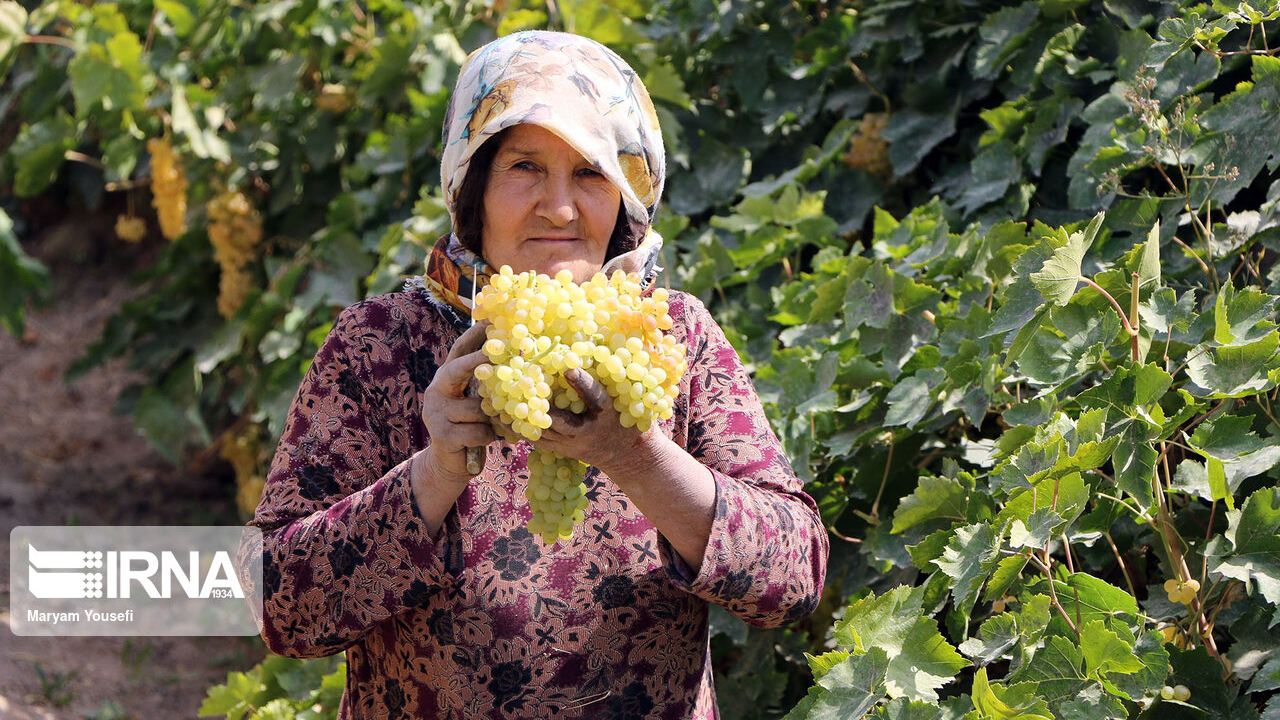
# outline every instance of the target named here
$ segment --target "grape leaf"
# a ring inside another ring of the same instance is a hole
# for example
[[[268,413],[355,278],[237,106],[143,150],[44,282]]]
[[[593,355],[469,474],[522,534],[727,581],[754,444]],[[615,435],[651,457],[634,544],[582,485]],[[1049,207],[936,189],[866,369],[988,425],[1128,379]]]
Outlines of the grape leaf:
[[[1253,56],[1251,82],[1241,82],[1233,92],[1222,98],[1201,116],[1201,123],[1207,131],[1202,142],[1213,149],[1204,160],[1214,163],[1218,172],[1230,174],[1214,184],[1213,196],[1218,202],[1227,203],[1254,179],[1265,165],[1273,172],[1280,166],[1280,155],[1275,151],[1274,134],[1275,107],[1280,103],[1280,57]]]
[[[1139,315],[1146,325],[1157,332],[1168,333],[1174,330],[1187,331],[1195,314],[1195,289],[1186,290],[1180,297],[1171,287],[1157,289],[1146,302],[1139,306]]]
[[[953,539],[943,551],[942,556],[935,560],[934,564],[951,579],[954,606],[967,620],[978,597],[982,585],[995,568],[1000,556],[1000,541],[991,525],[983,522],[953,529]]]
[[[882,649],[873,647],[865,654],[851,656],[833,666],[811,687],[807,696],[785,716],[784,720],[842,720],[853,717],[861,717],[883,697],[886,670],[890,662]]]
[[[1066,305],[1073,295],[1081,277],[1081,266],[1085,252],[1091,247],[1099,231],[1104,215],[1100,212],[1090,222],[1085,230],[1072,233],[1065,244],[1055,249],[1052,256],[1045,262],[1040,271],[1031,274],[1031,280],[1044,299],[1057,305]]]
[[[1034,548],[1043,548],[1049,539],[1053,531],[1065,521],[1060,514],[1046,508],[1042,508],[1032,512],[1026,522],[1020,519],[1015,519],[1010,529],[1010,545],[1015,548],[1029,547]]]
[[[1280,332],[1272,331],[1261,339],[1246,345],[1214,348],[1210,350],[1198,349],[1188,362],[1186,371],[1193,383],[1189,388],[1194,394],[1215,399],[1243,397],[1266,391],[1280,383],[1280,358],[1276,352],[1280,344]]]
[[[959,649],[963,654],[973,659],[974,663],[980,668],[1004,657],[1007,651],[1014,647],[1020,639],[1017,617],[1014,613],[1005,612],[993,615],[981,624],[977,637],[971,637],[960,644]]]
[[[1159,285],[1161,280],[1160,254],[1159,250],[1160,242],[1160,223],[1158,219],[1150,231],[1143,247],[1138,270],[1139,278],[1139,288],[1144,287],[1149,284]]]
[[[1277,327],[1273,321],[1280,298],[1251,289],[1235,292],[1231,285],[1225,285],[1215,300],[1214,318],[1215,322],[1214,341],[1223,346],[1247,345],[1263,338]]]
[[[988,681],[986,669],[981,667],[974,675],[971,699],[975,708],[984,720],[1054,720],[1054,716],[1049,712],[1048,703],[1036,694],[1038,686],[1035,682],[1019,683],[1008,685],[992,684]]]
[[[851,655],[848,651],[840,650],[833,650],[818,656],[806,654],[809,667],[815,679],[819,679],[828,672],[831,668],[849,658]]]
[[[1016,682],[1037,682],[1037,694],[1049,702],[1051,710],[1061,703],[1076,697],[1092,683],[1083,672],[1084,660],[1080,650],[1066,637],[1055,635],[1048,638],[1046,645],[1037,652],[1032,659],[1010,675],[1009,680]]]
[[[1108,688],[1111,692],[1124,695],[1133,700],[1139,699],[1163,686],[1168,670],[1168,652],[1164,646],[1164,638],[1157,632],[1148,631],[1141,636],[1134,645],[1133,653],[1144,667],[1132,673],[1110,675],[1107,679],[1109,683]]]
[[[968,490],[958,481],[952,478],[922,475],[913,493],[901,500],[893,516],[892,533],[898,533],[927,521],[936,519],[959,521],[965,521],[968,502]]]
[[[11,0],[4,0],[0,5],[0,82],[3,82],[18,50],[27,36],[26,27],[28,16],[26,9],[20,4]]]
[[[1280,461],[1280,446],[1262,441],[1251,430],[1252,420],[1245,417],[1228,415],[1215,418],[1200,424],[1187,442],[1191,447],[1207,458],[1207,478],[1212,500],[1224,500],[1230,510],[1234,508],[1233,494],[1243,480],[1268,470]]]
[[[1053,255],[1053,247],[1048,240],[1044,240],[1024,250],[1011,265],[1015,280],[1003,292],[1000,306],[991,320],[990,326],[982,337],[988,337],[1016,329],[1024,329],[1037,313],[1044,301],[1039,291],[1035,286],[1030,277],[1035,268],[1041,267]]]
[[[896,698],[877,708],[867,717],[871,720],[936,720],[940,717],[939,712],[940,708],[936,705],[926,702],[909,700],[905,698]]]
[[[1100,620],[1085,622],[1080,628],[1080,646],[1084,657],[1086,674],[1097,679],[1102,679],[1110,673],[1131,674],[1144,668],[1143,661],[1134,655],[1133,645],[1123,640]]]
[[[969,665],[939,633],[936,622],[923,614],[923,589],[900,586],[878,597],[868,596],[852,604],[835,627],[836,641],[860,654],[879,649],[889,657],[885,686],[891,696],[905,696],[915,699],[937,700],[937,689],[953,678],[959,670]]]
[[[1266,600],[1273,604],[1280,604],[1280,489],[1270,487],[1257,490],[1245,500],[1239,511],[1228,513],[1229,526],[1224,535],[1214,537],[1204,551],[1211,571],[1239,580],[1249,585],[1251,581]]]

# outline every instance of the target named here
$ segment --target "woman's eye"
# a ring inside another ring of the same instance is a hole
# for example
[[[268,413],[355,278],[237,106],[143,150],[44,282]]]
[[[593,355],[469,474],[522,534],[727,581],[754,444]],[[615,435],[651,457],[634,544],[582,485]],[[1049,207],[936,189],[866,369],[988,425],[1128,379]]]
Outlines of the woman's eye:
[[[584,168],[579,171],[579,175],[583,177],[592,178],[603,178],[604,176],[602,173],[594,168]]]
[[[515,163],[512,167],[519,170],[535,171],[538,168],[531,161],[523,160]]]

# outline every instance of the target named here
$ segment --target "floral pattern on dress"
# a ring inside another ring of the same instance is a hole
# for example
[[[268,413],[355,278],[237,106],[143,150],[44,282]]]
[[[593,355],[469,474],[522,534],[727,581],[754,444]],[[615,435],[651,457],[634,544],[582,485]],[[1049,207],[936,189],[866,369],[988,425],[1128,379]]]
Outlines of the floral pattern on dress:
[[[755,625],[774,626],[800,619],[815,607],[826,571],[827,536],[812,502],[795,479],[732,347],[698,300],[674,291],[670,301],[676,339],[689,345],[689,374],[681,381],[675,416],[661,428],[710,468],[718,490],[712,533],[696,574],[609,478],[592,468],[587,475],[590,504],[572,539],[547,546],[525,529],[528,443],[491,443],[485,469],[460,497],[435,538],[427,536],[408,481],[409,458],[430,442],[418,414],[419,373],[440,366],[459,330],[415,293],[393,293],[359,303],[342,312],[297,391],[253,524],[264,531],[263,636],[272,651],[302,658],[346,651],[350,673],[339,717],[574,718],[717,718],[709,663],[708,606],[713,602]]]

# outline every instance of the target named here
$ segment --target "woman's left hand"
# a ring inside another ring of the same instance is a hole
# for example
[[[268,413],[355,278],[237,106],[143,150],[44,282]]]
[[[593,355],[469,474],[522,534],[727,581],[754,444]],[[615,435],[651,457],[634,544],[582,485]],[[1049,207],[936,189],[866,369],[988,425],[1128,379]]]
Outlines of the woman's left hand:
[[[715,481],[709,469],[661,431],[656,421],[643,433],[637,427],[623,428],[607,389],[587,372],[577,369],[565,372],[565,378],[583,400],[587,408],[580,414],[552,410],[553,423],[534,445],[593,465],[607,475],[668,540],[695,573],[699,570],[711,531],[717,492]]]
[[[634,475],[631,469],[643,465],[662,442],[670,442],[654,422],[643,434],[637,427],[626,428],[621,425],[619,412],[614,408],[612,399],[603,385],[589,373],[580,369],[565,371],[564,378],[582,399],[586,407],[581,414],[553,408],[550,412],[552,424],[535,444],[539,448],[553,451],[563,456],[574,458],[596,467],[612,478],[622,487],[627,479]]]

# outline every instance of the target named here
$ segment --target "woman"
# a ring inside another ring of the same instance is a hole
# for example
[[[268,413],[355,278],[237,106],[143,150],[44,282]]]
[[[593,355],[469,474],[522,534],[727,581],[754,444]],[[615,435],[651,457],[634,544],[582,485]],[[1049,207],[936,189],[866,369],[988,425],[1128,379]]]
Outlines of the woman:
[[[660,239],[649,230],[663,183],[664,155],[656,116],[642,83],[624,61],[596,42],[565,34],[528,31],[497,40],[474,53],[462,68],[445,125],[441,176],[455,227],[432,250],[426,273],[398,293],[372,298],[342,312],[296,395],[253,525],[264,530],[264,638],[273,652],[304,658],[346,651],[350,669],[340,717],[648,718],[716,718],[708,649],[708,603],[716,603],[756,626],[791,622],[813,611],[826,573],[827,537],[811,499],[801,491],[732,347],[701,304],[683,293],[671,293],[672,334],[689,349],[675,417],[644,432],[622,428],[606,394],[585,372],[570,378],[589,404],[582,416],[559,415],[538,445],[588,462],[588,514],[571,539],[547,546],[524,529],[530,514],[523,492],[529,444],[500,442],[466,387],[482,356],[483,327],[468,327],[471,290],[500,265],[549,273],[568,268],[579,282],[601,269],[626,268],[652,282]],[[466,447],[488,446],[484,470],[474,477],[467,472]]]

